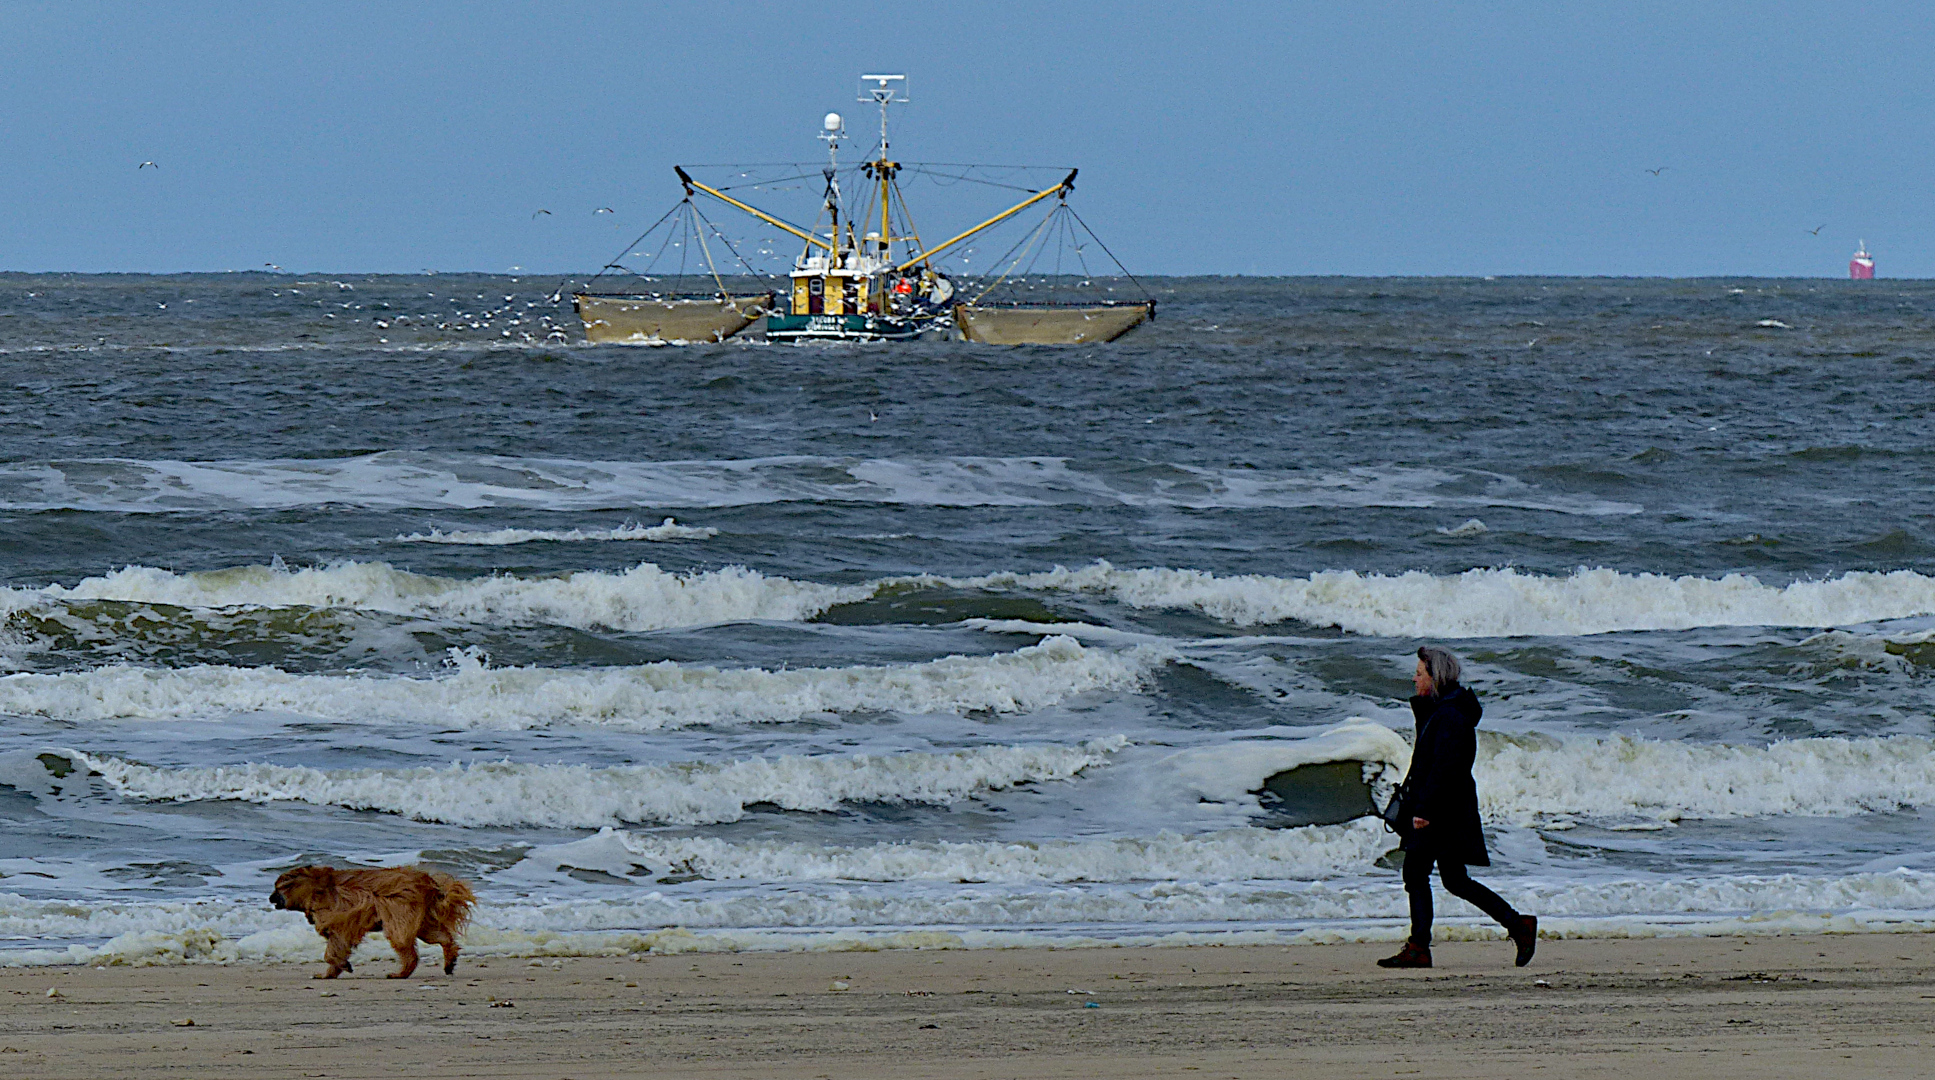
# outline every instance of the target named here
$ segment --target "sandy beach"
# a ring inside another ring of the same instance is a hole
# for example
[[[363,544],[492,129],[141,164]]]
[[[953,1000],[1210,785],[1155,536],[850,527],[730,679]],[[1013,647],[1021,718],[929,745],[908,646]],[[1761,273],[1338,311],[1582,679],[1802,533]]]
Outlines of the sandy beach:
[[[597,1077],[660,1076],[775,1077],[1279,1077],[1300,1066],[1329,1077],[1694,1076],[1720,1078],[1926,1076],[1935,1039],[1927,1019],[1935,996],[1935,948],[1920,934],[1544,942],[1533,966],[1515,970],[1503,943],[1444,943],[1432,971],[1383,972],[1372,963],[1389,945],[1048,949],[693,955],[463,962],[454,978],[425,970],[407,982],[386,980],[387,958],[334,982],[312,980],[310,965],[10,969],[0,974],[0,1069],[10,1076]]]

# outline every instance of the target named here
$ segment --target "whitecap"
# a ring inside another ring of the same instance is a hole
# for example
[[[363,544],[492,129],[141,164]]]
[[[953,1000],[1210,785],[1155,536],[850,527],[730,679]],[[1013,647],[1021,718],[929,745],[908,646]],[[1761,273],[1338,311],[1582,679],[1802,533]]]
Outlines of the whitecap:
[[[195,666],[165,669],[117,665],[57,674],[21,673],[0,677],[0,714],[41,716],[64,721],[225,717],[243,713],[282,713],[337,721],[425,723],[459,728],[524,729],[566,723],[640,731],[718,724],[783,723],[811,716],[870,711],[910,714],[1034,711],[1091,691],[1137,691],[1173,653],[1148,645],[1119,651],[1085,648],[1072,638],[1056,636],[1016,651],[988,656],[951,656],[916,664],[770,670],[683,665],[669,661],[630,667],[571,669],[489,666],[474,652],[455,653],[449,673],[429,678],[371,674],[331,675],[292,674],[272,667]]]
[[[1194,569],[1120,569],[1101,561],[1090,566],[1033,573],[1010,572],[963,578],[915,577],[880,583],[902,587],[937,585],[968,589],[1010,589],[1091,594],[1139,608],[1191,609],[1225,623],[1244,627],[1293,620],[1380,636],[1460,638],[1546,635],[1569,636],[1640,630],[1675,630],[1712,626],[1842,626],[1935,613],[1935,578],[1910,571],[1848,573],[1836,578],[1769,587],[1750,575],[1730,574],[1717,579],[1586,569],[1561,578],[1504,569],[1476,569],[1448,577],[1415,571],[1394,575],[1324,570],[1299,579],[1256,574],[1221,576]]]
[[[975,795],[1025,784],[1067,780],[1102,764],[1128,744],[1115,735],[1072,745],[1041,744],[984,746],[950,752],[804,756],[617,767],[499,762],[433,768],[328,770],[256,763],[207,767],[164,768],[70,750],[56,752],[98,774],[122,796],[153,801],[231,800],[260,803],[292,801],[398,814],[417,820],[469,826],[498,825],[591,828],[618,823],[711,824],[740,820],[751,803],[767,803],[794,811],[830,811],[852,802],[947,805]],[[31,774],[41,761],[10,763]]]
[[[504,546],[538,542],[615,542],[636,541],[657,542],[708,539],[718,535],[717,528],[684,526],[667,516],[658,526],[647,526],[634,522],[607,529],[540,530],[513,528],[490,530],[454,530],[447,533],[433,527],[429,532],[396,536],[396,542],[480,546]]]

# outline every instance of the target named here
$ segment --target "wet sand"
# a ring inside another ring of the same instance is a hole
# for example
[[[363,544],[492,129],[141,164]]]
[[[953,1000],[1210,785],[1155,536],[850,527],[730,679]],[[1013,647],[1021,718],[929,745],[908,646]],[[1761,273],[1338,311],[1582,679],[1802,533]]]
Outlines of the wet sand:
[[[386,980],[387,958],[330,983],[309,978],[319,965],[0,970],[0,1075],[15,1077],[189,1076],[590,1078],[644,1076],[851,1078],[1140,1077],[1279,1078],[1301,1072],[1330,1077],[1742,1077],[1922,1077],[1935,1070],[1935,939],[1911,933],[1818,937],[1546,941],[1531,968],[1512,969],[1506,943],[1445,943],[1432,971],[1384,972],[1372,964],[1390,945],[1154,948],[656,956],[639,959],[465,960],[452,978],[425,966],[408,982]]]

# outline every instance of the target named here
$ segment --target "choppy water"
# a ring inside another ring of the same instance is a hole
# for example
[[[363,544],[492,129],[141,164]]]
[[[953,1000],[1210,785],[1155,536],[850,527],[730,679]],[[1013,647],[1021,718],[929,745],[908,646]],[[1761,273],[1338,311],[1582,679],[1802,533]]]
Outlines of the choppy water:
[[[8,375],[1,442],[0,949],[12,961],[314,955],[308,928],[263,902],[273,872],[297,860],[429,860],[477,878],[484,901],[472,947],[499,952],[1097,938],[1395,936],[1404,908],[1387,836],[1367,822],[1300,827],[1258,788],[1300,762],[1357,761],[1374,781],[1404,763],[1410,652],[1423,640],[1451,642],[1488,706],[1478,774],[1496,860],[1485,879],[1561,931],[1628,934],[1681,926],[1854,926],[1935,918],[1935,853],[1923,807],[1935,799],[1935,284],[1736,281],[1163,280],[1159,320],[1108,347],[584,347],[544,282],[489,277],[0,276],[0,359]]]

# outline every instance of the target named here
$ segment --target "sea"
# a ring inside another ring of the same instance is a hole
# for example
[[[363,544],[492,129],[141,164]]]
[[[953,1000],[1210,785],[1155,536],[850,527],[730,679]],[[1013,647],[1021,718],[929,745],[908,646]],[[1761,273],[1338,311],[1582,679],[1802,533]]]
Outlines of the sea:
[[[1931,929],[1935,915],[1935,283],[1906,281],[1581,279],[1152,278],[1158,317],[1117,342],[1056,348],[965,344],[589,346],[551,278],[241,274],[0,277],[0,965],[316,960],[322,944],[297,914],[269,907],[270,882],[287,866],[427,863],[476,883],[469,955],[525,957],[691,951],[1399,940],[1406,931],[1394,839],[1370,812],[1409,761],[1411,673],[1419,644],[1452,647],[1485,706],[1476,771],[1492,864],[1476,875],[1562,937]],[[1441,935],[1496,937],[1479,912],[1441,894]]]

